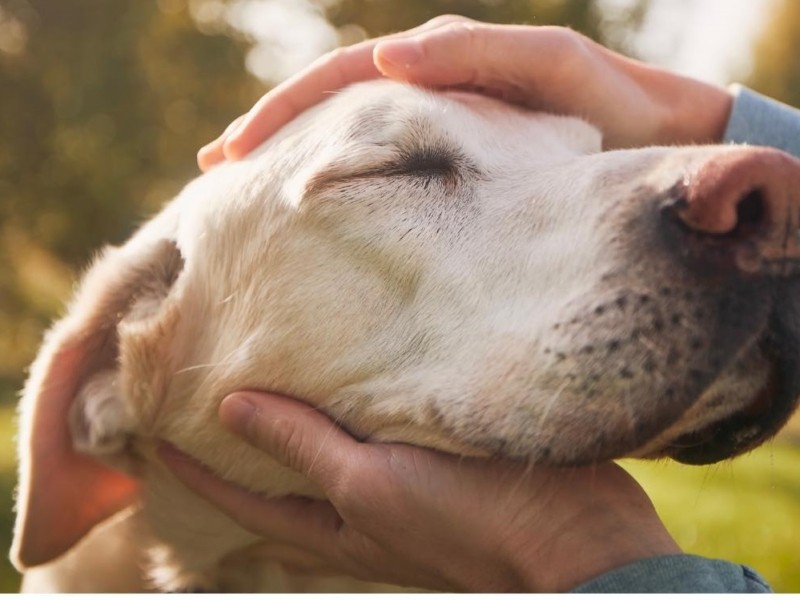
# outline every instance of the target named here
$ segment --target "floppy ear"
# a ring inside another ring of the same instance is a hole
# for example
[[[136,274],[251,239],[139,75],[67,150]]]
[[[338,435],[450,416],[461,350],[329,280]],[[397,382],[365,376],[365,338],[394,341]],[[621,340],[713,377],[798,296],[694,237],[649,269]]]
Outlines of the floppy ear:
[[[156,314],[181,270],[183,262],[174,241],[160,240],[156,242],[131,244],[106,250],[88,272],[67,314],[47,335],[27,381],[20,408],[19,461],[20,466],[16,524],[11,554],[12,562],[20,569],[46,563],[67,551],[94,526],[132,502],[139,485],[133,476],[114,469],[76,450],[106,456],[113,465],[115,455],[124,455],[126,438],[135,425],[117,388],[118,332],[120,324],[151,317]]]

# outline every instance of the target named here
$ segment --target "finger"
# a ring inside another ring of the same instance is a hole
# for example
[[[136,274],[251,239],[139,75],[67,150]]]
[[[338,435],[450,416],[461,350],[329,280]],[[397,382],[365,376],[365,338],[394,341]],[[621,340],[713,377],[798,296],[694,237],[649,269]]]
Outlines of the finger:
[[[224,161],[225,157],[223,150],[223,146],[225,138],[221,136],[220,137],[211,142],[200,149],[197,154],[197,163],[202,172],[206,172],[212,167]]]
[[[429,29],[441,27],[464,18],[451,15],[446,15],[431,20],[414,29],[382,38],[365,41],[351,46],[340,48],[319,58],[307,68],[278,85],[260,99],[247,114],[242,126],[225,141],[223,150],[226,157],[232,160],[242,158],[281,127],[305,110],[321,101],[328,93],[338,90],[350,84],[381,77],[373,61],[373,48],[382,39],[391,39],[414,35]]]
[[[365,446],[360,444],[320,412],[300,402],[257,392],[236,393],[224,399],[219,410],[220,419],[225,426],[255,447],[265,451],[282,464],[303,474],[326,490],[336,487],[341,481],[347,468],[357,456],[368,457],[371,451]]]
[[[307,498],[291,497],[268,499],[239,487],[216,476],[201,464],[169,444],[163,443],[158,450],[159,456],[176,477],[188,488],[215,505],[245,529],[259,536],[289,543],[300,539],[311,548],[326,548],[341,525],[341,518],[329,502]]]
[[[245,115],[241,115],[228,125],[222,134],[217,138],[200,149],[197,155],[197,163],[201,170],[205,172],[215,165],[225,160],[225,157],[223,149],[224,143],[228,136],[237,128],[244,118]]]
[[[432,87],[455,86],[471,86],[495,88],[522,86],[535,89],[548,81],[552,73],[553,63],[569,54],[581,36],[562,28],[492,25],[473,22],[458,22],[404,39],[383,41],[376,46],[374,56],[377,67],[385,76]]]
[[[327,92],[339,89],[350,83],[376,78],[379,74],[372,62],[372,42],[366,42],[335,51],[320,58],[307,69],[281,83],[259,100],[249,112],[240,130],[226,141],[224,148],[226,157],[233,160],[241,158],[274,133],[283,125],[308,108],[322,100]]]

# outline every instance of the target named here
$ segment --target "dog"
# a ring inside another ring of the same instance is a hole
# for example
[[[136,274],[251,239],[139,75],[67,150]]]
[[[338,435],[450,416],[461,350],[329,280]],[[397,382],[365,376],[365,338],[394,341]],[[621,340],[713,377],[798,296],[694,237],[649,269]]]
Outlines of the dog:
[[[88,271],[66,316],[49,332],[31,371],[21,402],[20,483],[12,559],[27,574],[25,589],[60,591],[187,590],[319,589],[322,582],[281,574],[275,565],[254,565],[246,549],[258,540],[176,481],[155,455],[157,440],[167,440],[227,480],[268,496],[321,494],[307,481],[225,431],[215,416],[222,397],[241,388],[265,389],[306,400],[363,440],[408,442],[466,456],[498,456],[554,466],[586,465],[621,457],[669,457],[699,465],[732,457],[767,440],[791,416],[800,396],[800,162],[774,149],[727,146],[665,147],[602,152],[601,132],[580,119],[521,110],[493,99],[458,91],[433,92],[383,80],[352,86],[295,119],[245,160],[217,167],[192,182],[122,247],[106,249]]]

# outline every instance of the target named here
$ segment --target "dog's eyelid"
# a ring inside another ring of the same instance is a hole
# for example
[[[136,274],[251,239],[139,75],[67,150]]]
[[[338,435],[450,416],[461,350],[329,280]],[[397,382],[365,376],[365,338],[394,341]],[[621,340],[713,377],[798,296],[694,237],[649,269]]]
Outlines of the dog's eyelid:
[[[411,147],[393,147],[388,143],[379,145],[382,156],[379,162],[373,159],[370,167],[353,170],[349,167],[350,159],[336,162],[312,176],[305,185],[304,195],[312,195],[327,187],[359,179],[378,178],[411,177],[430,179],[443,179],[453,184],[464,178],[480,177],[482,173],[474,161],[457,149],[442,144],[418,145]]]
[[[480,176],[481,172],[474,161],[456,148],[452,148],[445,145],[432,145],[428,146],[419,146],[408,149],[400,149],[396,158],[390,166],[386,175],[401,175],[426,177],[441,176],[462,178],[463,177]]]
[[[401,171],[408,174],[421,173],[450,174],[458,168],[458,157],[446,149],[434,147],[422,147],[407,151],[401,151],[397,166]]]

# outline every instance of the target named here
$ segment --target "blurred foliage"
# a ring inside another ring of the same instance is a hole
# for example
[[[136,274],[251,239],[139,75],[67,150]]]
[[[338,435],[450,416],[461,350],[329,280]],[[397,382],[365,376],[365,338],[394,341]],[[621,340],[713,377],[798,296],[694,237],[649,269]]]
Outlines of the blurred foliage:
[[[122,241],[144,217],[153,212],[196,172],[193,158],[197,148],[213,137],[235,116],[246,109],[260,94],[262,86],[243,71],[244,42],[222,34],[210,35],[199,33],[184,3],[158,3],[138,0],[3,0],[0,4],[0,36],[17,37],[17,42],[0,43],[0,256],[0,380],[18,387],[24,366],[30,362],[44,327],[53,318],[70,292],[74,272],[104,243]]]
[[[404,0],[400,2],[390,2],[378,0],[341,0],[330,3],[327,17],[335,26],[344,27],[355,24],[365,30],[370,37],[414,27],[438,15],[452,13],[487,22],[539,25],[566,25],[606,44],[616,45],[620,32],[635,26],[641,18],[645,3],[635,3],[623,10],[612,12],[603,9],[603,3],[581,0]]]
[[[0,539],[1,547],[4,552],[10,547],[14,516],[12,511],[13,499],[13,491],[16,481],[14,438],[13,406],[0,404]],[[19,590],[19,576],[9,561],[3,556],[0,562],[0,593],[11,593]]]
[[[758,91],[796,107],[800,107],[800,61],[798,61],[798,40],[800,40],[800,3],[796,0],[774,0],[775,4],[770,14],[765,27],[755,45],[753,68],[747,83]]]
[[[236,115],[246,111],[267,86],[246,71],[247,55],[257,40],[225,22],[225,8],[248,0],[0,0],[0,405],[12,403],[46,326],[60,311],[71,290],[75,276],[99,246],[122,241],[197,172],[194,157],[197,148],[217,135]],[[634,0],[629,4],[598,0],[283,0],[308,4],[331,23],[341,44],[415,26],[438,14],[456,13],[485,21],[569,25],[604,43],[632,52],[628,42],[646,7],[646,0]],[[783,0],[760,43],[752,83],[760,90],[800,106],[800,67],[793,47],[800,31],[800,1]],[[0,540],[8,547],[12,473],[10,407],[0,407]],[[663,479],[671,489],[688,486],[683,497],[689,505],[699,493],[691,471],[671,472]],[[775,492],[760,479],[753,484],[754,502],[742,505],[766,518],[757,499]],[[17,580],[6,563],[0,570],[0,591],[16,590]],[[722,545],[718,548],[699,545],[695,551],[740,560]],[[750,526],[746,513],[736,513],[724,527]],[[686,516],[685,504],[665,509],[667,518]],[[782,589],[800,589],[800,583],[779,573]],[[770,554],[762,570],[772,575]],[[791,501],[797,503],[797,487],[791,487]],[[277,23],[291,32],[292,23]]]
[[[668,530],[684,552],[733,561],[756,569],[777,592],[800,592],[800,564],[797,553],[800,518],[800,480],[797,469],[800,458],[800,446],[781,443],[771,443],[734,460],[704,467],[690,467],[669,461],[622,461],[622,465],[646,489]]]

